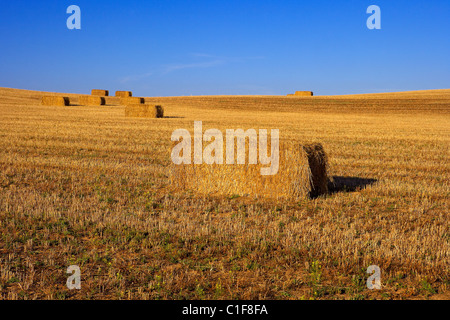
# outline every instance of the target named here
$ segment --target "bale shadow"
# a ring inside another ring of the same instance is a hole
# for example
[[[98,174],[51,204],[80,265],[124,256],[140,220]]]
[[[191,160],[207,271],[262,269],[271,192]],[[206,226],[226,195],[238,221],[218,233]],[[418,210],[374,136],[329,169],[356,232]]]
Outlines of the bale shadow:
[[[366,186],[374,184],[378,180],[370,178],[347,177],[339,176],[333,176],[332,179],[328,181],[328,189],[330,194],[341,192],[352,192],[359,191],[365,188]]]
[[[163,118],[178,118],[176,119],[180,118],[178,119],[184,118],[186,117],[180,116],[163,116]]]

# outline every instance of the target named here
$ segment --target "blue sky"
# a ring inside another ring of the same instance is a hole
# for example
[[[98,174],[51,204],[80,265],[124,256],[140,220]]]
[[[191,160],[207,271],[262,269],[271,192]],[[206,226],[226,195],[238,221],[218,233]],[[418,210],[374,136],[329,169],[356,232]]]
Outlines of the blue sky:
[[[132,90],[134,95],[146,96],[245,94],[283,95],[298,90],[312,90],[317,95],[379,92],[450,88],[450,1],[385,0],[300,1],[267,0],[188,1],[169,0],[163,1],[91,1],[17,1],[2,1],[0,12],[0,86],[36,90],[78,93],[89,93],[91,89]],[[78,5],[81,9],[81,30],[69,30],[66,26],[67,15],[66,10],[69,5]],[[374,4],[381,8],[381,30],[370,30],[366,27],[367,7]]]

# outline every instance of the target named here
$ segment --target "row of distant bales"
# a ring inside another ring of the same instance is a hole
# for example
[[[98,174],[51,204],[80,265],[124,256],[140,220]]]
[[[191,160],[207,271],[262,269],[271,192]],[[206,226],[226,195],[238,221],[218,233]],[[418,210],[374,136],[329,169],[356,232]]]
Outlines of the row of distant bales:
[[[155,105],[145,104],[144,98],[140,97],[132,97],[132,91],[116,91],[114,96],[120,98],[120,104],[125,106],[125,116],[130,117],[162,118],[164,117],[164,108],[160,105]],[[89,106],[100,106],[106,104],[106,97],[110,95],[108,90],[93,89],[90,95],[80,95],[78,98],[78,105]],[[42,96],[42,105],[51,106],[70,106],[70,98],[62,96]],[[313,91],[297,91],[293,94],[287,94],[287,96],[313,96]]]
[[[132,91],[116,91],[114,96],[120,98],[120,104],[125,106],[125,116],[130,117],[160,118],[164,118],[164,108],[160,105],[145,104],[144,98],[140,97],[132,97]],[[101,106],[106,104],[106,97],[109,96],[109,90],[92,89],[91,95],[80,95],[78,98],[78,105],[87,106]],[[49,106],[69,106],[71,102],[70,97],[58,96],[43,96],[41,102],[42,105]]]

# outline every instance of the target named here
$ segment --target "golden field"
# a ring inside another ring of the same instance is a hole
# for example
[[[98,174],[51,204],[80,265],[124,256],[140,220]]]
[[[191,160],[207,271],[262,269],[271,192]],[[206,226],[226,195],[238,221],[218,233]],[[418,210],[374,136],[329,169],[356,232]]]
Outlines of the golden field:
[[[0,299],[449,299],[450,126],[450,89],[381,94],[301,97],[267,96],[219,96],[144,98],[146,102],[164,106],[164,119],[126,118],[118,97],[107,97],[105,106],[79,106],[76,94],[59,94],[70,97],[71,106],[41,106],[40,101],[45,92],[0,88]],[[337,183],[328,195],[297,201],[258,199],[247,197],[216,197],[196,194],[190,190],[172,191],[169,181],[171,134],[175,129],[185,128],[192,132],[195,120],[203,120],[203,129],[279,129],[281,140],[321,142],[328,156],[330,174]],[[68,265],[77,265],[81,268],[82,290],[69,290],[66,286]],[[381,268],[382,290],[366,289],[367,268],[371,264]]]

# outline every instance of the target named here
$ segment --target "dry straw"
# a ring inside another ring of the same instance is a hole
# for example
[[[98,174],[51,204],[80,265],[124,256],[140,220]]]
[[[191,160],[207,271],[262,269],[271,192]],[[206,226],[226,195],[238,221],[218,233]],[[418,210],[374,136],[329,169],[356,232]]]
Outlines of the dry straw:
[[[310,177],[311,181],[310,196],[315,197],[324,194],[328,192],[328,175],[327,177],[328,161],[327,156],[324,150],[322,145],[318,143],[310,144],[303,145],[303,149],[308,157],[308,162],[310,170]]]
[[[296,91],[294,95],[297,96],[313,96],[313,92],[311,91]]]
[[[294,94],[287,94],[287,96],[294,96]]]
[[[69,98],[68,97],[56,96],[43,96],[41,102],[42,105],[49,106],[69,106],[70,102]]]
[[[134,117],[155,118],[163,118],[164,114],[164,110],[162,106],[158,105],[138,104],[133,104],[131,105],[127,105],[125,108],[125,116],[128,117]]]
[[[96,96],[109,96],[109,91],[107,90],[94,89],[91,91],[91,95]]]
[[[127,106],[128,105],[139,104],[143,104],[144,102],[144,98],[138,97],[121,97],[120,100],[120,104],[123,105]]]
[[[327,175],[328,163],[326,153],[320,143],[301,144],[300,143],[280,143],[280,163],[278,173],[271,176],[262,176],[260,169],[269,166],[258,164],[254,165],[248,164],[248,142],[246,153],[246,164],[226,164],[224,157],[224,164],[183,164],[179,165],[171,164],[170,179],[172,187],[176,190],[191,190],[199,194],[221,196],[248,196],[256,198],[265,198],[291,200],[297,200],[303,198],[313,198],[328,192],[328,179]]]
[[[116,91],[115,94],[116,97],[132,97],[132,92],[130,91]]]
[[[105,97],[96,96],[92,96],[82,95],[84,96],[79,96],[79,103],[80,105],[91,106],[97,106],[104,105],[106,104],[106,100]]]

